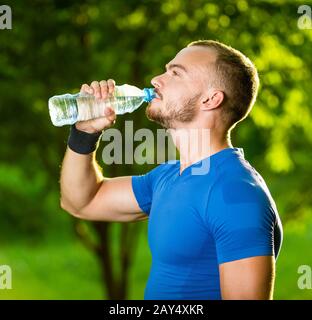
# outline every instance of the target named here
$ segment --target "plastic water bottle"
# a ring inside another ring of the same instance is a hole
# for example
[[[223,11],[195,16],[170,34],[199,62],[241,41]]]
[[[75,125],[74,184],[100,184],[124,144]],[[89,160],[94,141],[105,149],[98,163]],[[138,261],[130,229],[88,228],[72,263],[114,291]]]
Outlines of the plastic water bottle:
[[[104,100],[95,99],[94,95],[86,93],[56,95],[50,98],[48,102],[50,117],[54,126],[71,125],[79,121],[83,121],[105,116],[104,115],[104,110],[106,106],[112,107],[115,111],[116,114],[130,113],[139,108],[143,102],[150,102],[155,97],[154,88],[145,88],[142,90],[136,87],[125,84],[126,85],[116,86],[113,95]]]

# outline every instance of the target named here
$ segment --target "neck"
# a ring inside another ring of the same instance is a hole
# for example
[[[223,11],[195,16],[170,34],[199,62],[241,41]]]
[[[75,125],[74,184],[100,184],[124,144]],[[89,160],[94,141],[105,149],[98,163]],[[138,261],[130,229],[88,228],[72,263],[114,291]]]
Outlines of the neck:
[[[175,145],[179,151],[180,155],[180,175],[184,169],[189,166],[222,150],[226,148],[233,147],[231,143],[229,134],[219,133],[214,129],[186,129],[179,128],[175,129],[170,129],[171,136]]]

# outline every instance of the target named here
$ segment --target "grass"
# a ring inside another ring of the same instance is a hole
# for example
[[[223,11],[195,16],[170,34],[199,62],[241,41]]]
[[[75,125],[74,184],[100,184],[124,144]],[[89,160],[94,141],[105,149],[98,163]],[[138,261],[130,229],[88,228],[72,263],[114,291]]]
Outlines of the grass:
[[[101,299],[103,296],[102,289],[99,283],[99,270],[95,260],[78,242],[69,242],[62,244],[50,244],[34,247],[19,245],[13,245],[2,248],[0,259],[1,262],[11,266],[12,272],[12,290],[0,290],[0,298],[5,299]]]
[[[50,242],[35,246],[21,243],[9,244],[0,248],[0,265],[6,264],[12,267],[12,290],[0,290],[0,299],[105,299],[105,294],[100,282],[100,271],[95,257],[83,247],[77,239],[70,238],[63,241],[59,239],[55,242]],[[289,224],[284,230],[284,240],[282,250],[277,263],[277,274],[274,299],[312,299],[312,290],[300,290],[297,285],[298,275],[297,270],[300,265],[305,264],[312,267],[312,254],[310,248],[312,241],[312,218],[300,223],[294,222]],[[147,244],[146,229],[139,234],[139,246],[135,260],[130,272],[129,290],[128,299],[143,299],[144,289],[148,276],[151,260],[150,254]]]
[[[277,272],[275,288],[275,299],[291,299],[295,300],[299,299],[310,300],[312,299],[312,290],[306,289],[299,289],[297,284],[298,278],[303,275],[298,273],[298,269],[300,265],[309,265],[312,269],[312,253],[311,249],[312,239],[312,218],[310,217],[300,221],[289,222],[289,223],[284,230],[284,239],[281,253],[277,262]],[[312,279],[310,279],[311,283]]]

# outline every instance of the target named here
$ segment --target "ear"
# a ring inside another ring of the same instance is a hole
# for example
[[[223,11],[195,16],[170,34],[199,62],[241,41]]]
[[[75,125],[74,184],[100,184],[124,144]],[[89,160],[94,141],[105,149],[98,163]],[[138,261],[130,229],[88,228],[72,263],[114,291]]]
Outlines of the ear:
[[[224,92],[223,92],[219,90],[213,90],[209,92],[208,93],[208,94],[204,96],[201,102],[201,110],[211,110],[216,108],[219,107],[224,100]]]

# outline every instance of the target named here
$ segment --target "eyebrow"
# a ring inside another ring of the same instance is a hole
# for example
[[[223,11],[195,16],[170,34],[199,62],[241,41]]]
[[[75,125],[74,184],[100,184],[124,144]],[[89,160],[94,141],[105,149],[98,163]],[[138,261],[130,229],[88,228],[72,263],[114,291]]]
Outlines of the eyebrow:
[[[182,70],[187,73],[187,70],[183,65],[179,64],[166,64],[166,69],[170,69],[169,70],[174,68],[178,68]]]

